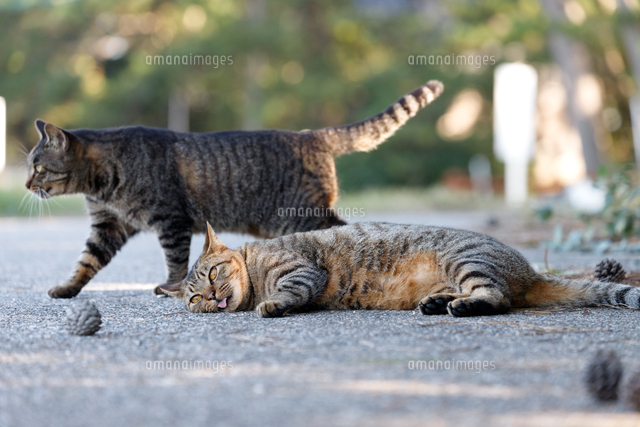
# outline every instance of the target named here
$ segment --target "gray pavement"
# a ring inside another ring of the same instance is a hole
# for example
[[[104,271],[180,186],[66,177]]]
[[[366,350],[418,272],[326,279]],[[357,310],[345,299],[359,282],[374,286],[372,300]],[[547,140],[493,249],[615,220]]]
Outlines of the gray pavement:
[[[103,315],[103,327],[94,337],[69,336],[64,328],[64,313],[69,301],[48,299],[45,290],[64,281],[78,256],[90,227],[87,218],[34,220],[0,219],[0,426],[146,426],[341,425],[408,426],[418,425],[513,426],[640,426],[640,416],[623,402],[610,405],[597,404],[587,396],[582,377],[587,361],[598,348],[615,348],[629,372],[640,370],[640,312],[628,310],[599,309],[521,311],[502,316],[462,319],[449,316],[426,317],[414,312],[353,311],[309,313],[278,319],[258,319],[254,313],[189,314],[181,302],[152,296],[150,289],[166,277],[160,248],[153,235],[138,235],[77,298],[93,300]],[[366,219],[425,223],[483,230],[487,213],[453,213],[368,215]],[[556,268],[592,267],[601,257],[585,254],[550,254],[549,260]],[[533,263],[543,265],[543,250],[530,248],[522,250]],[[247,240],[244,236],[222,234],[222,241],[233,247]],[[196,258],[205,239],[199,235],[192,244],[192,260]],[[630,269],[639,269],[634,256],[617,257]]]

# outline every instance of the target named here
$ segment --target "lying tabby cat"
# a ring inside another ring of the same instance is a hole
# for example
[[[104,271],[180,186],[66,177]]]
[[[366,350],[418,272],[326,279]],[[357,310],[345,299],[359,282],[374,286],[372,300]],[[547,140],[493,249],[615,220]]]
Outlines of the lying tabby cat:
[[[489,236],[468,231],[428,226],[379,223],[358,223],[342,227],[294,234],[266,241],[246,244],[237,250],[227,249],[209,226],[203,252],[183,282],[160,287],[166,294],[185,300],[191,312],[243,311],[256,309],[261,317],[278,317],[289,311],[308,308],[409,310],[418,307],[423,314],[451,314],[455,316],[467,316],[501,314],[514,307],[561,305],[585,306],[602,303],[620,306],[640,307],[640,289],[632,286],[595,281],[546,278],[536,273],[521,254]]]
[[[35,121],[41,140],[28,156],[29,177],[25,186],[40,197],[84,193],[92,224],[92,231],[75,270],[63,286],[51,288],[48,294],[54,298],[69,298],[75,296],[133,235],[141,231],[151,231],[157,234],[164,252],[168,271],[168,283],[178,282],[187,275],[191,237],[194,232],[204,232],[206,221],[210,221],[217,230],[246,233],[261,237],[274,237],[294,232],[320,229],[346,224],[331,210],[338,194],[334,157],[350,152],[373,150],[443,91],[443,84],[433,80],[403,97],[383,112],[367,120],[347,126],[300,132],[274,130],[256,131],[231,131],[201,134],[176,132],[139,126],[97,130],[63,130],[40,120]],[[282,213],[293,212],[322,212],[322,216],[289,216]]]

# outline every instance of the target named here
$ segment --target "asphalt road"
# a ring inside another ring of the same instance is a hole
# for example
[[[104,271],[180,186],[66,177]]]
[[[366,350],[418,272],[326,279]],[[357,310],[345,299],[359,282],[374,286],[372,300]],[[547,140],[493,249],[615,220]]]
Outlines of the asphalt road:
[[[189,314],[181,302],[153,296],[150,288],[164,280],[165,272],[160,247],[152,235],[142,235],[132,240],[77,298],[93,300],[103,315],[103,328],[93,337],[70,336],[63,327],[67,300],[49,300],[45,290],[64,281],[78,256],[90,227],[87,218],[34,220],[0,219],[0,426],[153,426],[330,425],[419,426],[461,425],[468,426],[640,426],[640,417],[624,402],[607,405],[595,403],[587,394],[582,380],[587,362],[597,348],[616,349],[629,373],[640,370],[640,312],[629,310],[599,309],[520,311],[501,316],[461,319],[448,316],[425,317],[415,312],[352,311],[311,313],[276,319],[259,319],[254,313]],[[487,215],[463,213],[369,215],[366,219],[427,223],[481,229]],[[594,266],[600,257],[581,254],[553,254],[554,268]],[[526,248],[525,254],[533,263],[543,263],[543,250]],[[222,241],[233,247],[245,241],[244,236],[222,235]],[[205,239],[199,235],[192,244],[192,259],[196,258]],[[619,257],[628,269],[639,269],[634,256]]]

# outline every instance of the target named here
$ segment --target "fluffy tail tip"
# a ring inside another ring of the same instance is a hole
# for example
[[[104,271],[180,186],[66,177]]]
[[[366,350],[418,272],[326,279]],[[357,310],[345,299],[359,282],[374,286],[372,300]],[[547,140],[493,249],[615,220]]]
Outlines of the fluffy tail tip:
[[[444,88],[444,87],[443,83],[437,80],[432,80],[428,82],[427,82],[425,86],[427,86],[430,90],[434,92],[435,96],[436,97],[437,97],[443,92]]]

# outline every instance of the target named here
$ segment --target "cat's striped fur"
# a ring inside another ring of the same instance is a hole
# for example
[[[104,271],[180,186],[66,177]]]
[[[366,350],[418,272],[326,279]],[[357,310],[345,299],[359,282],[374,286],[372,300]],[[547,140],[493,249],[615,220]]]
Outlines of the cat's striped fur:
[[[272,317],[307,308],[342,309],[381,309],[404,310],[419,308],[423,314],[451,314],[457,316],[489,315],[506,313],[511,307],[576,306],[605,304],[640,308],[640,287],[586,280],[574,280],[545,277],[535,272],[520,253],[489,236],[469,231],[429,226],[380,223],[357,223],[342,227],[294,234],[260,242],[247,244],[236,250],[227,249],[209,227],[203,252],[183,282],[161,288],[168,294],[183,299],[192,312],[240,311],[256,309],[260,316]],[[216,274],[209,280],[214,267]]]
[[[328,228],[346,223],[331,210],[339,194],[333,157],[350,152],[371,150],[388,138],[421,108],[433,101],[444,90],[441,82],[431,81],[401,98],[382,113],[365,121],[347,126],[300,132],[274,130],[256,131],[231,131],[211,133],[182,133],[140,126],[97,130],[63,130],[39,120],[35,123],[41,139],[28,157],[29,178],[26,187],[41,197],[83,193],[92,221],[92,231],[74,272],[64,285],[50,289],[49,296],[57,298],[74,296],[108,263],[127,240],[140,231],[151,231],[157,234],[165,254],[169,283],[180,281],[187,275],[190,242],[193,232],[204,232],[207,220],[219,230],[248,233],[262,237],[273,237],[295,232]],[[282,213],[301,212],[321,212],[321,215],[295,216]]]

